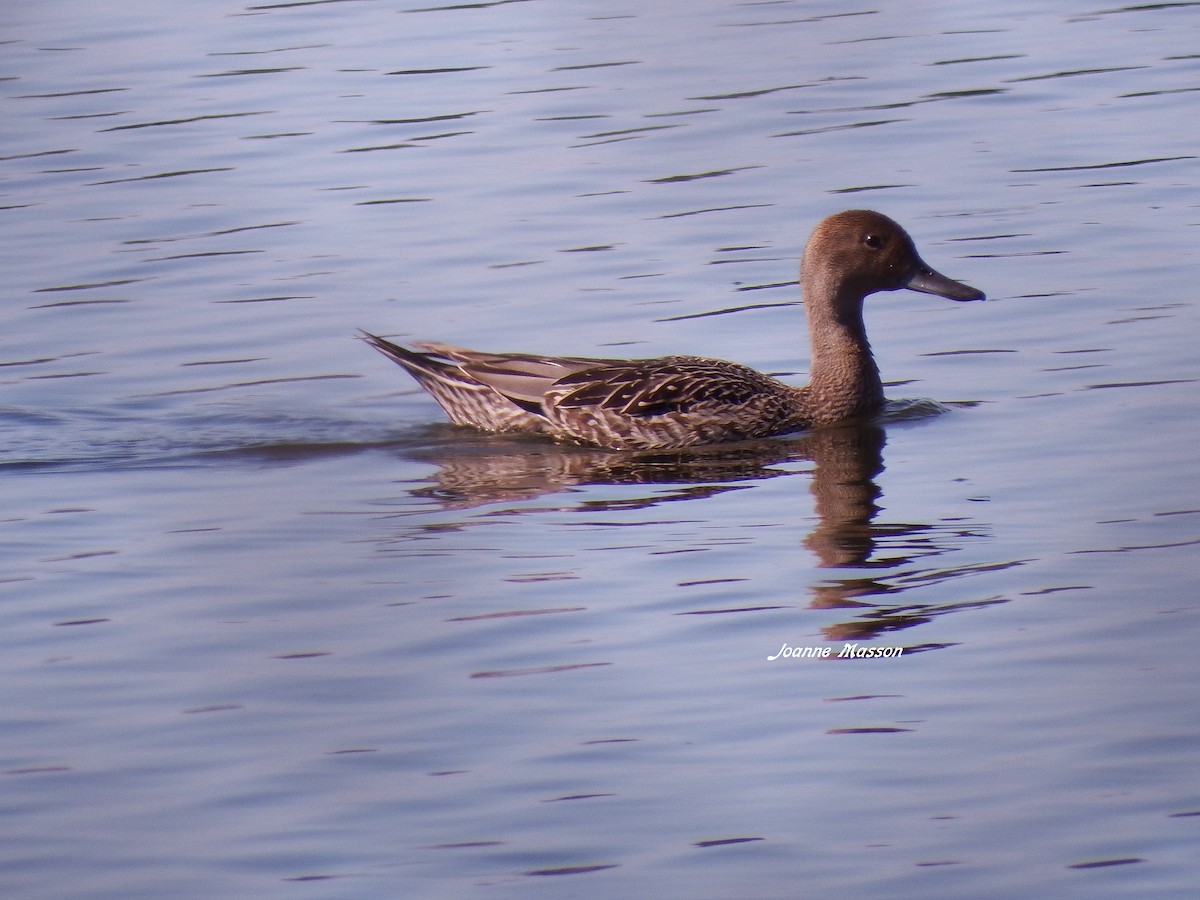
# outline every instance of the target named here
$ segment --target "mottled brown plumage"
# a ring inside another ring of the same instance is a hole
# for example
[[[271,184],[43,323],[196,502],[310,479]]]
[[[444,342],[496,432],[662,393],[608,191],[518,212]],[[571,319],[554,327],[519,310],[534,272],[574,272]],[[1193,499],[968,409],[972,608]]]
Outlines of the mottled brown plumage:
[[[960,300],[984,300],[983,293],[939,274],[921,260],[908,234],[891,219],[870,210],[849,210],[826,218],[814,230],[803,253],[800,278],[812,346],[810,383],[799,389],[734,362],[690,356],[627,360],[484,353],[443,344],[416,343],[413,351],[371,334],[362,335],[367,342],[410,372],[456,423],[490,431],[530,433],[612,449],[662,449],[766,437],[824,425],[878,411],[883,403],[882,385],[861,319],[863,299],[873,292],[906,288]]]

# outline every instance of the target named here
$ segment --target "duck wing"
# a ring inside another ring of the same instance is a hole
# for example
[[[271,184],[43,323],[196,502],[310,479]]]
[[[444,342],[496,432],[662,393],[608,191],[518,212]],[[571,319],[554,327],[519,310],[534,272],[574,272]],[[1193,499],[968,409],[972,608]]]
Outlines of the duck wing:
[[[709,411],[734,410],[763,397],[777,394],[784,385],[748,367],[727,361],[687,356],[671,356],[656,359],[617,361],[599,361],[563,375],[554,383],[549,400],[559,409],[596,409],[639,418],[684,414],[702,409]]]
[[[540,408],[548,392],[563,378],[594,369],[620,364],[615,360],[573,357],[555,357],[513,353],[487,353],[439,343],[422,342],[415,345],[431,356],[453,364],[458,370],[477,382],[487,386],[527,408]]]

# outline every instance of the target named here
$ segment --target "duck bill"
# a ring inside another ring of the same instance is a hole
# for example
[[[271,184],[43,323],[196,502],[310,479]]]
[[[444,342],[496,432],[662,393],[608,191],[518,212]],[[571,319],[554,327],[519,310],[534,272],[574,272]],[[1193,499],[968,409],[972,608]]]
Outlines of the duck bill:
[[[986,299],[984,293],[965,284],[951,279],[939,273],[923,262],[919,262],[902,286],[911,290],[932,294],[958,301],[973,301]]]

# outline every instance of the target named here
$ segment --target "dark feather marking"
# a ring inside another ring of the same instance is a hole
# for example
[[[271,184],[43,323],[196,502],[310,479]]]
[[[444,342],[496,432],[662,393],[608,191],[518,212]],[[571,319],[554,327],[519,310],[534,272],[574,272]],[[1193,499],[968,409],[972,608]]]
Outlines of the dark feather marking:
[[[539,416],[543,418],[547,418],[545,407],[540,403],[521,399],[521,398],[505,395],[513,403],[528,412]]]

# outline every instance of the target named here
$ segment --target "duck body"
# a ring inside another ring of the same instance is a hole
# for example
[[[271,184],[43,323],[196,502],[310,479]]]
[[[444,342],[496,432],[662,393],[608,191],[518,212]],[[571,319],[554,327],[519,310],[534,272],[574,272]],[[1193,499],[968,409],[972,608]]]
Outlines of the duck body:
[[[812,347],[810,383],[797,388],[738,363],[685,355],[633,360],[486,353],[437,343],[418,343],[413,350],[364,332],[365,341],[406,369],[441,406],[454,423],[496,432],[544,434],[556,439],[617,450],[665,449],[770,437],[877,413],[884,403],[883,386],[866,337],[862,316],[863,299],[872,292],[908,288],[960,300],[984,300],[983,293],[937,273],[921,260],[905,230],[884,215],[866,210],[849,210],[824,219],[810,237],[801,262],[801,282]]]

